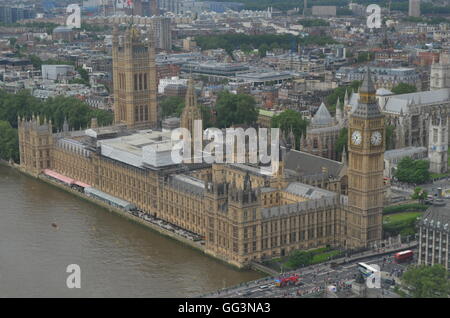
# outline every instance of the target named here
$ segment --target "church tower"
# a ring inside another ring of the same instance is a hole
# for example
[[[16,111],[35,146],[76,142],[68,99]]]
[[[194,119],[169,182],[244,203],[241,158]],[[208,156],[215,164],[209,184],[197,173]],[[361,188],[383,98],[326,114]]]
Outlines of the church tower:
[[[125,124],[129,128],[149,128],[157,126],[156,76],[155,49],[152,41],[151,32],[147,32],[148,39],[143,39],[138,29],[134,26],[129,26],[124,37],[119,37],[118,28],[114,26],[113,35],[113,46],[112,50],[113,68],[114,100],[114,118],[116,124]]]
[[[195,120],[201,120],[202,118],[201,112],[197,104],[197,100],[196,95],[194,84],[192,78],[188,79],[188,86],[185,101],[185,106],[182,113],[181,118],[181,127],[188,129],[191,133],[193,137],[194,125]]]
[[[448,128],[447,113],[439,113],[431,117],[429,136],[428,149],[428,155],[430,163],[430,172],[439,174],[442,173],[446,173],[448,170]]]
[[[431,66],[430,77],[430,90],[435,90],[445,88],[450,88],[450,55],[445,53],[440,53],[439,63],[436,63],[434,59]]]
[[[347,227],[345,244],[347,248],[369,247],[382,238],[382,216],[384,196],[383,168],[385,145],[385,137],[384,116],[380,111],[376,96],[376,91],[371,76],[368,67],[359,93],[359,101],[355,111],[350,114],[349,121],[349,137],[348,148],[349,152],[348,173],[348,204],[346,221]]]

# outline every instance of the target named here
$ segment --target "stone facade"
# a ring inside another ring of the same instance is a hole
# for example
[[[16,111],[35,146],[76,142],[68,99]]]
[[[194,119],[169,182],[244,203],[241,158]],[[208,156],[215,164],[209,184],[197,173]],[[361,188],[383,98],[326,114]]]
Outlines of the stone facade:
[[[119,37],[118,28],[114,26],[113,35],[113,48],[112,50],[113,62],[114,104],[115,124],[125,124],[129,128],[145,128],[156,127],[158,122],[156,94],[157,90],[156,74],[155,53],[154,44],[149,39],[145,40],[141,37],[140,32],[136,27],[132,26],[128,28],[124,37]]]
[[[439,174],[448,172],[448,117],[447,113],[440,112],[442,113],[433,114],[430,120],[429,144],[428,151],[428,156],[430,163],[430,172]]]
[[[381,112],[375,95],[376,91],[368,68],[359,93],[360,98],[357,106],[349,118],[349,143],[348,194],[347,233],[347,240],[344,244],[348,247],[367,247],[373,245],[382,238],[382,217],[384,202],[383,162],[385,147],[385,139],[384,116]]]

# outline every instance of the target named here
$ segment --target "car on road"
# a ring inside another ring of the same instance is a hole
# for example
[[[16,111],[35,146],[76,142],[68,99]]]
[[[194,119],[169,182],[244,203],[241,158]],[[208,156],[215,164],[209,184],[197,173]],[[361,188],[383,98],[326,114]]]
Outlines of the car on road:
[[[384,282],[387,284],[392,286],[395,285],[395,280],[387,278],[388,279],[384,279]]]
[[[258,287],[261,289],[266,289],[270,287],[269,285],[263,285]]]
[[[250,291],[240,291],[235,294],[238,296],[249,296],[254,292]]]

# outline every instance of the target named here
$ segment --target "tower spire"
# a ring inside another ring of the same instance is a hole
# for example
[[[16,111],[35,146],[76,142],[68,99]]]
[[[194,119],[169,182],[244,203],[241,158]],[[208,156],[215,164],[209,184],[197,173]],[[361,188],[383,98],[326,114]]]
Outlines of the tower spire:
[[[378,103],[376,99],[376,91],[375,86],[372,79],[369,66],[367,66],[363,81],[361,86],[359,90],[359,101],[357,106],[353,114],[355,117],[368,118],[380,117],[383,115],[380,111]]]
[[[196,96],[193,78],[191,76],[188,80],[188,86],[186,94],[185,102],[185,106],[182,113],[181,118],[181,127],[189,130],[192,135],[194,127],[194,120],[201,120],[202,118],[200,110],[197,105],[197,101]]]

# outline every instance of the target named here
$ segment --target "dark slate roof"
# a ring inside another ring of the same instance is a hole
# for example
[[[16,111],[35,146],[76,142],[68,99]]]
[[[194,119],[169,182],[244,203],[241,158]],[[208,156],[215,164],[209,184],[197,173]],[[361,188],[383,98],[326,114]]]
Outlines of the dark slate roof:
[[[341,171],[344,167],[343,163],[326,158],[318,156],[308,153],[295,150],[291,150],[291,151],[287,153],[285,161],[285,168],[296,172],[305,177],[312,176],[316,176],[323,175],[323,172],[322,168],[325,167],[328,169],[328,176],[337,177],[340,175]]]

